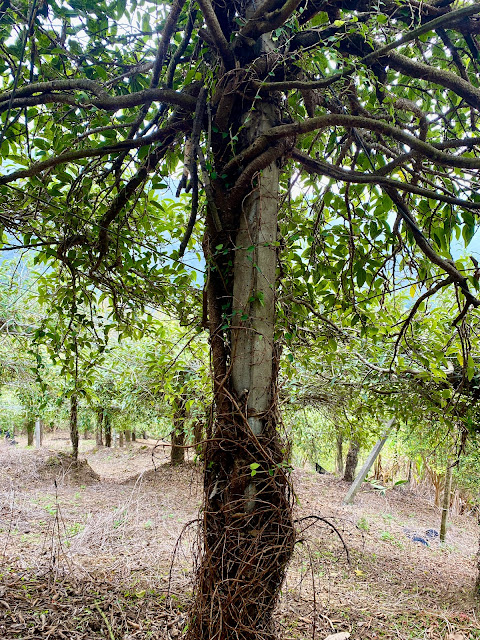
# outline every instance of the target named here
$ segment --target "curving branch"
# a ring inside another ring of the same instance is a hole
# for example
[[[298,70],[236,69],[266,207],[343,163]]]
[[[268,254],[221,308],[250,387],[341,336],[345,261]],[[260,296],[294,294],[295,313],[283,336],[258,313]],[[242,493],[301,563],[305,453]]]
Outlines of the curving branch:
[[[292,158],[300,163],[307,172],[325,176],[348,183],[363,184],[376,184],[380,186],[391,187],[399,190],[429,198],[467,209],[480,210],[480,202],[474,202],[439,193],[410,183],[399,181],[383,176],[383,167],[378,173],[366,174],[355,171],[347,171],[336,166],[321,160],[315,159],[298,149],[294,149],[291,154]]]
[[[448,274],[452,281],[458,283],[469,305],[476,307],[480,307],[480,301],[469,291],[467,278],[458,270],[453,261],[446,260],[437,254],[427,239],[418,227],[413,215],[408,206],[400,194],[393,187],[384,187],[384,191],[390,198],[396,207],[398,212],[412,233],[417,245],[427,258]]]
[[[480,90],[463,78],[447,70],[441,70],[393,52],[397,48],[413,40],[420,35],[440,27],[446,23],[450,26],[451,22],[455,23],[465,18],[465,11],[470,15],[480,14],[480,2],[448,13],[432,20],[383,47],[376,48],[359,33],[353,33],[339,40],[338,47],[342,53],[359,57],[357,64],[363,64],[374,67],[389,67],[411,77],[428,81],[451,90],[464,99],[471,106],[477,109],[480,102]],[[309,82],[294,80],[279,82],[251,83],[253,88],[261,92],[296,89],[304,90],[325,88],[354,72],[356,65],[349,64],[343,70],[323,79]],[[345,33],[345,26],[339,27],[331,26],[322,30],[309,30],[301,32],[293,37],[289,47],[290,51],[324,44],[327,38]]]
[[[253,144],[232,159],[223,169],[227,172],[237,168],[263,151],[276,140],[292,137],[333,126],[341,126],[348,128],[364,129],[382,134],[392,138],[404,144],[434,162],[441,165],[469,169],[480,169],[480,158],[474,158],[463,156],[455,156],[444,152],[433,145],[417,138],[399,128],[382,121],[367,117],[340,113],[332,113],[312,118],[308,118],[303,121],[273,127],[257,138]]]
[[[11,108],[21,108],[43,104],[65,104],[80,108],[94,107],[106,111],[114,112],[122,109],[148,105],[155,101],[174,106],[178,106],[193,111],[196,103],[196,99],[184,92],[179,92],[169,89],[161,89],[155,88],[124,95],[112,96],[104,92],[94,98],[77,99],[74,95],[66,93],[60,93],[44,91],[38,95],[33,95],[22,97],[16,97],[11,100]],[[4,100],[0,105],[0,113],[8,110],[9,102]]]
[[[68,162],[73,162],[88,158],[99,157],[106,156],[164,141],[171,135],[183,130],[188,130],[191,126],[191,122],[181,122],[177,121],[169,126],[164,127],[150,136],[146,136],[132,140],[126,140],[113,144],[104,145],[91,149],[82,149],[70,151],[33,164],[28,169],[20,169],[6,175],[0,176],[0,186],[17,180],[38,175],[46,170]]]
[[[222,59],[226,70],[234,69],[235,61],[232,49],[230,45],[227,41],[223,32],[211,3],[210,0],[198,0],[198,4],[201,10],[208,28],[209,33]]]
[[[454,279],[450,274],[448,277],[438,283],[430,289],[423,293],[414,303],[406,319],[403,323],[394,345],[394,350],[390,367],[392,366],[397,354],[400,343],[405,333],[417,312],[421,304],[426,300],[431,297],[443,288],[453,283]],[[451,373],[450,368],[446,373]]]
[[[237,49],[245,46],[245,42],[252,44],[262,35],[284,25],[300,4],[302,0],[286,0],[282,6],[277,6],[281,3],[277,2],[262,3],[239,31],[236,38],[235,46]]]

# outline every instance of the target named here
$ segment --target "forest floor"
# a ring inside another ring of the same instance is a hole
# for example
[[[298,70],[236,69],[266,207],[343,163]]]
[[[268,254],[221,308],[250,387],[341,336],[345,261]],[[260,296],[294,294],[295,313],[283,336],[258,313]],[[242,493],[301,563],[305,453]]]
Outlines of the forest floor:
[[[81,440],[81,457],[88,461],[74,475],[68,469],[68,459],[54,453],[68,450],[67,434],[57,433],[46,437],[42,450],[32,450],[21,437],[17,447],[0,442],[0,639],[89,640],[104,638],[111,640],[177,639],[181,637],[192,592],[192,570],[196,536],[195,522],[201,501],[201,477],[199,467],[191,462],[175,469],[168,465],[169,449],[143,439],[120,449],[97,448],[92,440]],[[452,516],[445,545],[434,541],[427,547],[408,538],[405,530],[422,534],[429,528],[439,529],[440,512],[426,499],[408,491],[388,490],[383,496],[366,484],[351,507],[342,503],[348,485],[332,476],[298,468],[292,473],[297,498],[296,519],[312,515],[324,517],[305,531],[289,569],[277,615],[279,635],[283,640],[323,639],[333,633],[347,632],[351,639],[480,640],[480,615],[472,596],[479,531],[474,516]],[[330,525],[336,527],[348,549],[350,565],[341,541]]]

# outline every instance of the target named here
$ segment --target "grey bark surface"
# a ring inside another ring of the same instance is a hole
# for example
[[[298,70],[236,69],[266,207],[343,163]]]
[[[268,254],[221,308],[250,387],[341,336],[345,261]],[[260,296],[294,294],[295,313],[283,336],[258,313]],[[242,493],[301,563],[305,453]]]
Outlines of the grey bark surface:
[[[99,446],[103,445],[103,412],[104,411],[101,410],[97,411],[96,436],[96,445]]]
[[[35,447],[39,449],[42,445],[42,425],[41,421],[38,417],[35,422]]]
[[[357,440],[352,440],[350,443],[346,458],[345,465],[343,480],[347,482],[353,482],[355,475],[356,469],[358,462],[358,457],[360,446]]]
[[[336,472],[338,475],[342,475],[344,471],[343,454],[343,437],[339,432],[336,437]]]

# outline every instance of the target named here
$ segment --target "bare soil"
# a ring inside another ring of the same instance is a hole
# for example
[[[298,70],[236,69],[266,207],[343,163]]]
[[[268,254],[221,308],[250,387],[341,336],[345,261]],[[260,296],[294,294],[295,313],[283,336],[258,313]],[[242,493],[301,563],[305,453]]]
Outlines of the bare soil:
[[[58,452],[68,452],[67,433],[46,436],[42,450],[28,449],[22,437],[17,447],[0,442],[0,639],[144,640],[182,637],[192,589],[192,572],[198,511],[201,501],[201,470],[191,461],[174,469],[168,464],[169,448],[153,440],[140,440],[120,449],[97,448],[92,440],[81,440],[81,465]],[[277,615],[279,636],[285,639],[322,638],[334,633],[349,632],[351,640],[378,639],[480,640],[480,630],[473,590],[479,530],[475,518],[467,515],[452,517],[445,546],[433,540],[428,547],[407,538],[406,531],[423,533],[430,528],[439,529],[440,512],[427,499],[406,491],[388,490],[384,496],[366,485],[352,506],[342,505],[347,485],[333,477],[306,470],[294,470],[293,480],[297,498],[296,514],[300,535]]]

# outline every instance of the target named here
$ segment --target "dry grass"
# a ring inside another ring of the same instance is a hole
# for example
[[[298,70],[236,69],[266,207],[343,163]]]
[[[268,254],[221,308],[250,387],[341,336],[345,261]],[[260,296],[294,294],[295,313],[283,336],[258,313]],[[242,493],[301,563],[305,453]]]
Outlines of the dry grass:
[[[184,626],[184,610],[191,592],[191,545],[195,537],[194,522],[201,499],[201,478],[194,464],[172,469],[168,464],[168,451],[156,450],[155,472],[151,456],[154,441],[140,441],[122,450],[95,449],[93,441],[81,442],[91,468],[100,475],[102,481],[91,484],[73,480],[59,466],[45,464],[53,453],[0,444],[0,556],[3,586],[0,590],[0,638],[70,638],[119,640],[178,637]],[[349,567],[340,539],[324,521],[305,529],[288,574],[277,619],[283,637],[292,638],[323,637],[333,632],[350,631],[352,639],[381,638],[446,640],[447,634],[460,633],[462,640],[480,639],[480,632],[471,592],[475,576],[474,559],[478,542],[478,526],[471,516],[453,516],[446,545],[433,544],[428,548],[412,542],[403,532],[404,527],[419,531],[438,526],[439,513],[425,498],[390,490],[384,497],[373,491],[363,490],[352,507],[341,504],[347,486],[332,477],[296,469],[293,481],[298,495],[296,518],[317,514],[329,520],[341,534],[350,551],[351,563]],[[67,449],[66,438],[44,442],[48,449]],[[171,573],[172,555],[181,533],[187,527]],[[174,600],[165,600],[170,576]]]

